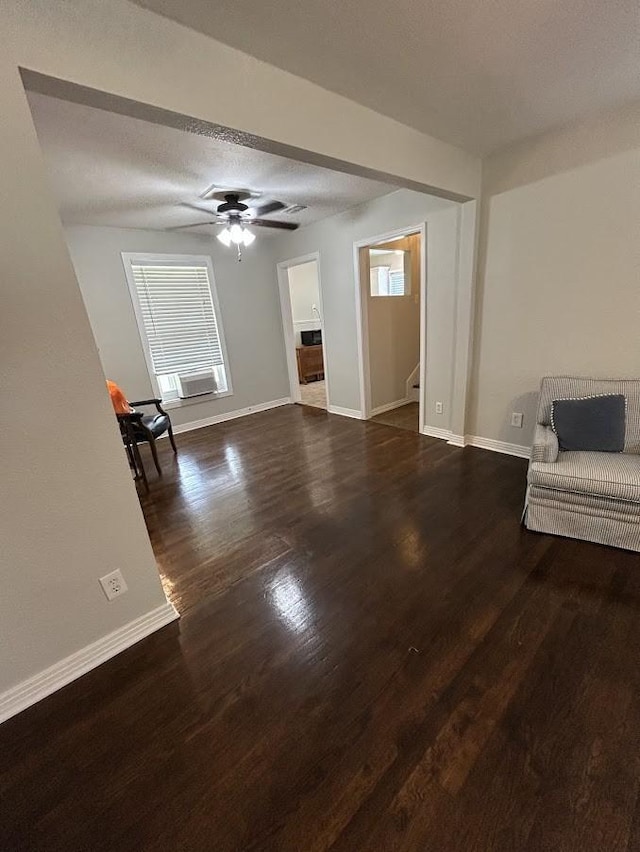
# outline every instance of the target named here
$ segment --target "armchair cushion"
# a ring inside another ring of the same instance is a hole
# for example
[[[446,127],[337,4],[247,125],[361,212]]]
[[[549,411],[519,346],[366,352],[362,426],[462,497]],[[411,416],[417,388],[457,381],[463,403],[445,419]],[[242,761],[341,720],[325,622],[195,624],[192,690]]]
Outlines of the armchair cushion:
[[[528,478],[530,485],[560,491],[606,497],[640,503],[640,456],[633,454],[619,454],[582,451],[561,451],[555,463],[531,461]]]
[[[143,415],[141,419],[142,425],[152,433],[155,439],[168,430],[169,422],[169,417],[164,414],[158,414],[154,415]],[[136,424],[133,425],[137,436],[140,430],[138,429]]]
[[[586,397],[553,400],[551,411],[551,425],[558,438],[560,449],[570,451],[622,452],[625,444],[626,400],[623,394],[603,394]]]
[[[544,426],[540,424],[536,424],[531,456],[531,460],[535,462],[554,463],[557,459],[559,450],[558,439],[554,431],[548,426]]]
[[[626,399],[626,420],[624,453],[640,453],[640,379],[602,379],[567,377],[547,377],[542,380],[537,416],[537,422],[544,425],[551,425],[551,408],[554,400],[608,394],[622,394]]]

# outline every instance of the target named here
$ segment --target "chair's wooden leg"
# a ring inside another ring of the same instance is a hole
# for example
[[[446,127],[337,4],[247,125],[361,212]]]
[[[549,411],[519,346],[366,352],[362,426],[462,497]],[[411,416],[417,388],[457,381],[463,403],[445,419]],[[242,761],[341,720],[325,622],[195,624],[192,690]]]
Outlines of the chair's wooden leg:
[[[169,421],[168,430],[168,434],[169,438],[174,454],[177,454],[177,448],[175,442],[171,423]]]
[[[152,454],[155,465],[159,476],[162,476],[162,471],[160,467],[155,444],[155,439],[152,437],[150,437],[148,442],[151,449]]]
[[[137,480],[142,480],[146,493],[150,492],[143,461],[137,443],[134,439],[131,444],[132,454],[133,455],[136,475]]]
[[[133,452],[131,446],[131,441],[127,438],[124,443],[129,463],[131,468],[135,471],[135,466],[136,464]]]

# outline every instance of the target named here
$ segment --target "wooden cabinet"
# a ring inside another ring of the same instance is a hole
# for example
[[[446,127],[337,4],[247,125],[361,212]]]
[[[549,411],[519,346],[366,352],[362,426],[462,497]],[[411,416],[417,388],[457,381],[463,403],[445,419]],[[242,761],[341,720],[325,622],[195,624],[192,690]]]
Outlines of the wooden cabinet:
[[[324,378],[324,372],[323,349],[322,345],[312,345],[310,346],[300,346],[296,348],[298,374],[300,383],[305,384],[309,378]]]

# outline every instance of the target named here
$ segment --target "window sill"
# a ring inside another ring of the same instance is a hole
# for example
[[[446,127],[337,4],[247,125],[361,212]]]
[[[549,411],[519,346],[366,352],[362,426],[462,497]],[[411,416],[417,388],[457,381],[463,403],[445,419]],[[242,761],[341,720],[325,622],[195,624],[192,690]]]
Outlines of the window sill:
[[[186,407],[200,403],[209,402],[234,395],[232,390],[228,390],[224,392],[210,393],[184,399],[174,399],[162,402],[162,406],[167,410],[169,410]]]

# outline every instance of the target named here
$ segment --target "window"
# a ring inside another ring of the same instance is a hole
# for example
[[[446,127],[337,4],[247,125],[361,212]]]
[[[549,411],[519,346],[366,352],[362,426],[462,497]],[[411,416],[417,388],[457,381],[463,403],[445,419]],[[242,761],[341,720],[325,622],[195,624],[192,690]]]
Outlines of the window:
[[[210,258],[190,256],[123,254],[123,260],[149,371],[160,396],[166,401],[196,397],[204,394],[229,395],[231,391],[224,340]]]
[[[402,270],[389,270],[388,295],[405,295],[405,276],[403,268]]]
[[[392,250],[371,248],[369,252],[370,262],[370,295],[375,297],[386,296],[402,296],[409,295],[411,291],[410,284],[410,275],[405,274],[410,260],[409,252],[402,250]]]

